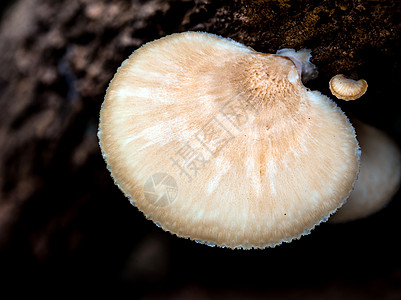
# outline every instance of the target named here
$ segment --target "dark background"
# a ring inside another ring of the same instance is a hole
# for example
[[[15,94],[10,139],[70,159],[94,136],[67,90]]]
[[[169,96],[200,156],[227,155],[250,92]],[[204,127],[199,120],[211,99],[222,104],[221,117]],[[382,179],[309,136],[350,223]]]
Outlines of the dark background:
[[[400,192],[386,208],[369,218],[340,225],[323,224],[301,239],[272,249],[245,251],[213,248],[173,236],[157,227],[134,208],[113,183],[100,153],[96,135],[99,111],[108,84],[120,63],[142,44],[171,33],[189,30],[205,31],[232,38],[262,52],[273,53],[282,48],[312,48],[312,62],[319,68],[319,78],[307,83],[308,87],[329,95],[328,82],[333,75],[340,73],[357,78],[364,78],[369,84],[368,92],[356,102],[337,102],[349,116],[356,117],[385,131],[400,145],[401,139],[401,113],[399,109],[401,78],[400,58],[401,1],[221,1],[209,0],[181,1],[22,0],[1,2],[0,58],[0,281],[2,288],[10,288],[15,293],[27,291],[43,293],[56,286],[59,293],[73,292],[84,287],[94,294],[128,292],[131,298],[204,298],[256,299],[269,297],[275,299],[401,299],[401,243]]]

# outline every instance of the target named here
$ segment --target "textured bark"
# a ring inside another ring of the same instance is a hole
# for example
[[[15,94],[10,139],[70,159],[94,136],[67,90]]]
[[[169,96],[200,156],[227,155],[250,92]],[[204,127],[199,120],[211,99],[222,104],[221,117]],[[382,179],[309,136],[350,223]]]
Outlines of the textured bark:
[[[108,84],[117,68],[125,58],[144,43],[171,33],[189,30],[205,31],[232,38],[259,51],[273,53],[282,48],[312,48],[313,62],[319,67],[320,77],[307,85],[330,96],[328,81],[331,76],[340,73],[368,80],[369,92],[357,103],[338,103],[349,113],[385,130],[399,142],[401,134],[401,115],[396,108],[401,79],[400,36],[401,7],[399,1],[228,1],[202,0],[188,1],[160,0],[138,1],[64,0],[19,0],[3,14],[0,32],[0,233],[0,275],[12,280],[23,279],[69,280],[134,284],[142,295],[153,287],[180,286],[180,280],[214,286],[206,277],[219,281],[227,287],[243,282],[243,287],[266,289],[285,280],[290,287],[299,279],[313,287],[313,280],[331,282],[340,278],[347,280],[346,289],[353,275],[363,276],[359,286],[373,280],[399,296],[401,262],[398,257],[400,247],[392,243],[393,236],[399,236],[401,225],[396,216],[400,211],[399,194],[388,209],[371,218],[348,225],[333,227],[325,224],[300,241],[261,252],[241,252],[207,248],[162,232],[133,208],[113,184],[101,157],[96,135],[99,110]],[[316,250],[321,250],[328,255],[316,262]],[[234,278],[233,272],[240,277],[254,274],[257,278]],[[317,278],[323,269],[329,273],[323,278]],[[197,273],[187,265],[196,265]],[[219,277],[228,271],[225,279]],[[290,270],[290,276],[282,269]]]

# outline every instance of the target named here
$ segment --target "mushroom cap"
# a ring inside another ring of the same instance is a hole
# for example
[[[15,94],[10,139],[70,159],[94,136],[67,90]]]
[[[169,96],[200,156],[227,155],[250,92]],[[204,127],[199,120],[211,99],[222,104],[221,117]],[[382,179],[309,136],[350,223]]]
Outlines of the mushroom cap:
[[[210,34],[197,32],[187,32],[171,35],[149,43],[137,50],[119,68],[108,88],[100,114],[99,137],[102,153],[115,182],[136,207],[160,227],[177,235],[212,245],[246,249],[272,247],[309,233],[314,226],[325,220],[348,198],[359,169],[359,149],[354,130],[346,117],[330,99],[318,92],[306,89],[302,84],[296,67],[290,59],[277,55],[259,53],[235,41]]]
[[[339,99],[346,100],[346,101],[358,99],[367,91],[368,85],[366,81],[362,79],[356,81],[352,79],[347,78],[342,74],[338,74],[331,78],[329,85],[330,90],[334,96],[335,96]]]
[[[399,188],[401,177],[401,155],[398,147],[389,136],[380,130],[358,120],[353,120],[361,150],[360,172],[353,191],[344,206],[339,209],[330,219],[330,222],[335,223],[346,222],[366,217],[377,212],[387,205]]]

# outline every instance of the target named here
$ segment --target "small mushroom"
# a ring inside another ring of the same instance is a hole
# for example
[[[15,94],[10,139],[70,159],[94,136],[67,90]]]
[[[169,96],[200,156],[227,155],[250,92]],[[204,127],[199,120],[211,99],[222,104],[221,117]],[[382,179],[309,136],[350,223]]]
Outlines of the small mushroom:
[[[393,142],[391,138],[381,131],[373,127],[358,120],[353,120],[361,150],[361,161],[360,172],[353,191],[350,196],[345,205],[338,210],[330,219],[330,222],[335,223],[346,222],[366,217],[377,212],[387,205],[399,188],[401,177],[401,155],[397,145]]]
[[[102,153],[115,182],[133,204],[160,227],[177,235],[214,246],[249,249],[271,247],[301,237],[330,216],[348,198],[359,169],[359,149],[354,130],[345,115],[329,98],[316,91],[310,91],[301,83],[302,69],[289,58],[279,55],[260,53],[235,41],[210,34],[195,31],[171,35],[149,43],[137,50],[119,68],[108,88],[100,114],[99,137]]]
[[[356,81],[352,79],[347,78],[342,74],[338,74],[331,78],[329,85],[330,90],[334,96],[335,96],[339,99],[346,100],[346,101],[353,100],[360,98],[367,90],[368,85],[366,81],[362,79]]]

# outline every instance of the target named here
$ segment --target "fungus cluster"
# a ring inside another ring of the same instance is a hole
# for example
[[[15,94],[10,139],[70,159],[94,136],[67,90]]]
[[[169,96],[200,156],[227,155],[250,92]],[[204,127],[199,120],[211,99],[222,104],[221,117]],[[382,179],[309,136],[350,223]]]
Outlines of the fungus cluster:
[[[305,50],[298,52],[289,49],[275,54],[260,53],[235,41],[210,34],[195,31],[171,35],[149,43],[137,50],[119,68],[108,88],[100,114],[99,137],[102,153],[115,182],[136,207],[160,227],[177,235],[212,245],[246,249],[271,247],[301,237],[327,218],[341,206],[350,194],[358,173],[360,152],[354,129],[347,118],[334,102],[319,92],[307,89],[301,82],[316,76],[316,70],[309,61],[310,51]]]

